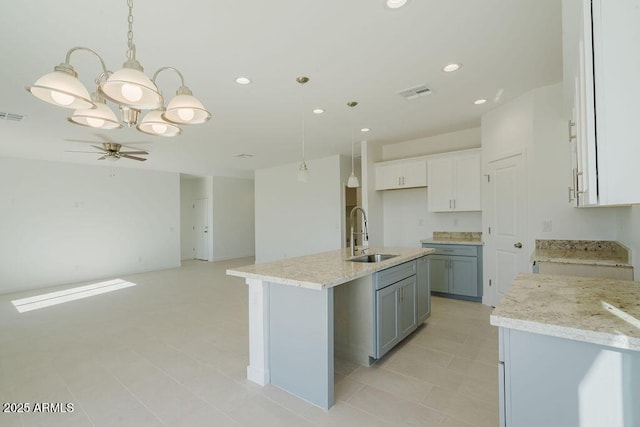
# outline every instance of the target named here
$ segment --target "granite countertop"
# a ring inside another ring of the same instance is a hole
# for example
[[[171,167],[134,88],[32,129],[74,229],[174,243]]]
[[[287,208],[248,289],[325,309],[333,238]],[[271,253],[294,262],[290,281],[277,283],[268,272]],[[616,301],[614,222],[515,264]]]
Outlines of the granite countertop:
[[[490,324],[497,326],[629,350],[640,351],[640,282],[597,278],[548,275],[524,273],[517,276],[508,292],[490,316]]]
[[[344,249],[275,261],[266,263],[255,264],[227,270],[227,275],[249,278],[319,290],[339,285],[358,278],[370,275],[377,271],[410,261],[432,253],[434,249],[422,248],[376,247],[371,247],[367,250],[367,254],[381,253],[399,255],[393,258],[379,262],[373,263],[351,262],[349,249]]]
[[[581,264],[623,267],[633,267],[629,262],[629,253],[626,247],[617,242],[611,241],[560,240],[536,240],[536,247],[531,257],[531,261],[538,262],[548,262],[570,264]]]
[[[482,238],[482,232],[444,232],[434,231],[432,238],[425,239],[421,240],[421,243],[434,244],[446,244],[469,245],[483,245]]]

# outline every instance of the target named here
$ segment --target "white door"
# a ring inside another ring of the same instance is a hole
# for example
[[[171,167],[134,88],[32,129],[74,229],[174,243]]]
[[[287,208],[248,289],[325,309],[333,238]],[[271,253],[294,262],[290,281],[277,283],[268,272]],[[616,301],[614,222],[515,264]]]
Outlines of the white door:
[[[208,211],[207,207],[208,203],[208,199],[196,199],[193,204],[194,214],[194,228],[193,226],[195,240],[194,257],[195,259],[204,260],[208,260]]]
[[[491,162],[488,164],[489,181],[485,183],[486,187],[485,208],[484,213],[487,219],[486,225],[485,246],[485,303],[494,306],[499,302],[511,285],[516,275],[521,272],[530,272],[529,259],[530,252],[526,243],[527,209],[526,174],[524,158],[524,154],[519,154]]]

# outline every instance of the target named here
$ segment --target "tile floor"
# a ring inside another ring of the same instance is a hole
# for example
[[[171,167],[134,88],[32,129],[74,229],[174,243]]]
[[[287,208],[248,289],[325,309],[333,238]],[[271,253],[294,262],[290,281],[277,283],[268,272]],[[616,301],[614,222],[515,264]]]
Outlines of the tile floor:
[[[433,297],[433,316],[410,337],[371,368],[336,360],[336,405],[327,413],[273,386],[260,387],[244,379],[248,358],[247,315],[247,290],[242,279],[224,275],[226,268],[252,263],[251,258],[214,263],[189,261],[181,268],[121,277],[137,285],[125,289],[19,314],[11,303],[14,299],[41,294],[42,290],[0,296],[0,402],[28,402],[74,403],[74,411],[70,413],[0,413],[0,426],[222,426],[231,425],[280,426],[497,426],[497,331],[488,321],[491,308],[480,304]]]

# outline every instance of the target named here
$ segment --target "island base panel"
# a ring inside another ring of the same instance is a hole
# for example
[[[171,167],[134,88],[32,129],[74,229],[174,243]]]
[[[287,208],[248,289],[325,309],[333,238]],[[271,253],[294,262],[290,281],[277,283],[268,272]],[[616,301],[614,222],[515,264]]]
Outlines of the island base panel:
[[[333,287],[319,291],[273,283],[269,284],[269,371],[271,383],[323,409],[328,409],[334,404],[334,351],[333,328],[334,317],[333,308]]]

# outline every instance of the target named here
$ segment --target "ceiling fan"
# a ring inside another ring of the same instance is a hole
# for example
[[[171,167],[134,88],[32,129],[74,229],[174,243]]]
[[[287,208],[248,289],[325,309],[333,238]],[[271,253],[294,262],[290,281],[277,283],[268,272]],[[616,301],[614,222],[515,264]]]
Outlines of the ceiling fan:
[[[138,156],[150,154],[146,151],[141,150],[127,151],[121,151],[122,144],[113,142],[103,142],[101,147],[97,145],[92,145],[90,146],[100,151],[76,151],[68,150],[65,152],[86,153],[102,154],[103,155],[97,159],[102,160],[106,159],[112,161],[116,161],[123,158],[139,161],[145,161],[148,159]]]

